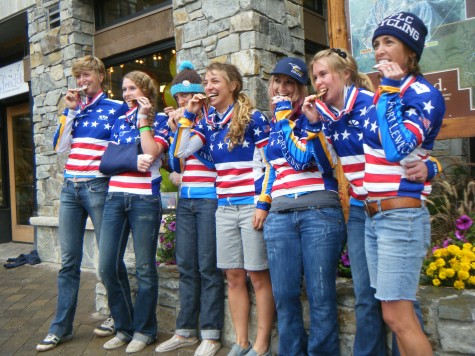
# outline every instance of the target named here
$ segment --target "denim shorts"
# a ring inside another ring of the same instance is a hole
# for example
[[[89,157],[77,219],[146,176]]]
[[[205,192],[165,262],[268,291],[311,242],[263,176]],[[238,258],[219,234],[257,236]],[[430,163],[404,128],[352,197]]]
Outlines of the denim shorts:
[[[426,207],[418,208],[397,209],[379,212],[370,218],[366,216],[365,229],[365,246],[371,285],[376,291],[375,297],[382,301],[405,300],[416,301],[416,294],[418,287],[422,263],[430,243],[430,216]]]
[[[233,205],[229,206],[218,206],[216,213],[217,258],[217,267],[223,269],[228,269],[243,268],[249,271],[260,271],[268,269],[267,253],[262,230],[255,230],[252,225],[253,217],[256,209],[255,205]]]

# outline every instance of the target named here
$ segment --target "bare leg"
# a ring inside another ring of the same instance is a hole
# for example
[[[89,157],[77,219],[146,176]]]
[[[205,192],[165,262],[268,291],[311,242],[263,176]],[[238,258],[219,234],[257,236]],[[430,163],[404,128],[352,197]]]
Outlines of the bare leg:
[[[248,330],[249,312],[250,304],[246,281],[247,271],[243,269],[226,269],[226,275],[228,283],[228,301],[236,335],[236,343],[245,348],[249,347]]]
[[[250,277],[255,291],[256,298],[257,316],[258,320],[257,321],[258,329],[255,343],[253,346],[254,350],[260,355],[263,354],[269,350],[270,336],[275,313],[275,305],[273,296],[269,270],[263,270],[265,271],[249,272]]]
[[[411,301],[402,300],[398,301],[381,301],[383,316],[384,320],[396,335],[400,354],[403,356],[424,356],[433,355],[431,346],[426,336],[422,330],[420,324],[414,311],[413,302]]]

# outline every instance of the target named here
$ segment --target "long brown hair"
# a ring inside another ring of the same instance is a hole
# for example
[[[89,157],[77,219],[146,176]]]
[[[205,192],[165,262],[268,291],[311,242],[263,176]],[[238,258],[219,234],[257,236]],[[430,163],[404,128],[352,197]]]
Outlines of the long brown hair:
[[[229,141],[228,150],[230,151],[235,147],[243,143],[245,130],[251,121],[251,116],[253,109],[253,104],[248,96],[241,92],[243,87],[243,81],[242,76],[237,67],[231,64],[216,62],[214,62],[206,67],[206,72],[212,72],[217,71],[221,72],[223,77],[228,85],[235,84],[236,87],[232,94],[235,103],[233,111],[233,114],[226,137]]]
[[[159,90],[156,81],[147,74],[143,72],[139,71],[133,71],[128,73],[123,77],[130,80],[137,85],[143,93],[145,97],[147,97],[152,105],[152,109],[149,114],[148,117],[149,124],[152,125],[154,120],[156,109],[157,111],[157,102]]]

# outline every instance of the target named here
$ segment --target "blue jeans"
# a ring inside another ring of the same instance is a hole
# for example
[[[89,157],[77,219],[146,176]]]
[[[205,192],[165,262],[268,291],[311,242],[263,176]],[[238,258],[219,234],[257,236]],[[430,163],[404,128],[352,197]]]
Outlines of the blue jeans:
[[[58,232],[61,248],[61,267],[58,277],[58,299],[55,316],[48,332],[63,338],[72,335],[74,318],[76,310],[80,281],[80,269],[82,260],[84,235],[87,218],[89,215],[95,228],[96,241],[99,241],[103,215],[104,204],[107,193],[109,178],[99,178],[77,183],[66,180],[63,185],[60,198],[59,223]]]
[[[161,203],[159,195],[142,195],[123,193],[109,193],[106,198],[100,244],[99,245],[99,272],[107,290],[109,307],[114,320],[118,338],[128,341],[133,338],[149,343],[156,339],[157,333],[156,307],[158,296],[158,276],[156,266],[156,254],[159,230],[161,219]],[[126,266],[124,262],[124,256],[130,231],[132,231],[135,259],[136,277],[138,288],[135,305],[132,302],[130,288]]]
[[[353,353],[354,356],[385,355],[387,346],[386,337],[386,328],[383,320],[380,302],[374,297],[375,289],[370,286],[370,282],[365,250],[365,223],[366,215],[363,206],[350,205],[347,227],[348,240],[347,242],[351,268],[352,277],[354,285],[355,302],[356,333],[354,342]]]
[[[337,265],[340,254],[342,242],[346,236],[346,231],[343,214],[340,208],[310,208],[306,210],[281,213],[270,213],[264,226],[264,237],[266,242],[273,293],[275,299],[278,321],[279,343],[279,354],[296,356],[303,355],[328,355],[335,356],[339,355],[339,344],[336,297],[336,277]],[[310,327],[308,339],[304,326],[301,301],[302,283],[303,276],[305,277],[306,289],[310,310]]]
[[[177,206],[176,243],[176,253],[177,263],[180,275],[179,287],[180,303],[180,310],[176,322],[176,334],[186,337],[195,336],[198,328],[198,321],[202,338],[218,340],[224,323],[224,281],[222,271],[217,268],[216,255],[216,236],[215,213],[217,206],[217,199],[198,199],[180,198]]]
[[[350,205],[350,211],[347,225],[348,229],[348,249],[354,286],[356,303],[355,305],[356,323],[356,333],[353,353],[355,356],[362,355],[385,355],[387,342],[386,339],[386,328],[383,318],[380,303],[374,296],[376,290],[370,286],[370,280],[365,250],[365,227],[366,215],[364,211],[364,207]],[[423,322],[421,309],[418,301],[414,301],[414,308],[422,328],[423,328]],[[400,356],[397,344],[395,334],[393,334],[392,341],[392,356]]]

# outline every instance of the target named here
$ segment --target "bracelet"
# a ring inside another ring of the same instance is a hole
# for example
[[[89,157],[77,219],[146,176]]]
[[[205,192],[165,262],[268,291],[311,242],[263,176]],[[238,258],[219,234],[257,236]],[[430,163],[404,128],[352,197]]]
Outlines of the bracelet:
[[[140,127],[139,131],[142,132],[147,131],[151,131],[151,127],[149,126],[142,126],[144,127]]]
[[[148,115],[142,114],[137,114],[137,119],[147,119],[148,117]]]

